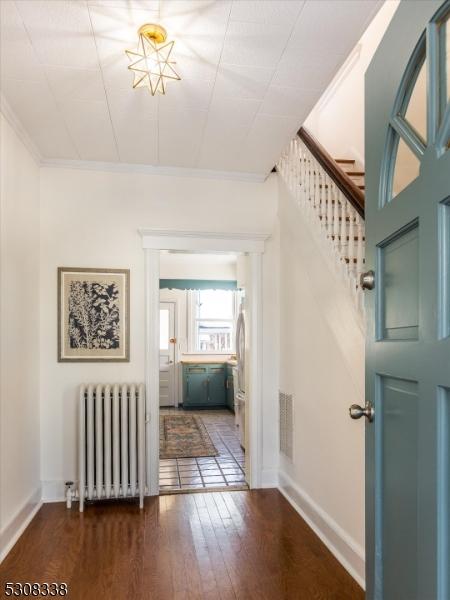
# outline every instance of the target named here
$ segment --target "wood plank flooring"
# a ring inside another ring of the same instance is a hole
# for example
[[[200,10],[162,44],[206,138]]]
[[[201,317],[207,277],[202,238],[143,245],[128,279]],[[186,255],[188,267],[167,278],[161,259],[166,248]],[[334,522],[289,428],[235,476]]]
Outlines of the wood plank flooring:
[[[143,512],[134,503],[90,504],[82,515],[74,508],[68,511],[62,503],[44,505],[8,556],[0,566],[0,578],[2,594],[5,582],[67,582],[69,589],[68,599],[76,600],[182,600],[223,599],[282,600],[361,599],[365,596],[361,589],[277,490],[256,490],[172,495],[147,498]]]

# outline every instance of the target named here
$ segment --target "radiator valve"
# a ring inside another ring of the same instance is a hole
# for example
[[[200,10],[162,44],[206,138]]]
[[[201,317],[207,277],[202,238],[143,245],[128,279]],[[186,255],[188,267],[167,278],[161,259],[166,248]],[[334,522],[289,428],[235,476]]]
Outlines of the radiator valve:
[[[66,490],[66,506],[69,510],[70,509],[72,505],[72,500],[73,494],[72,487],[74,483],[73,481],[67,481],[65,482]]]

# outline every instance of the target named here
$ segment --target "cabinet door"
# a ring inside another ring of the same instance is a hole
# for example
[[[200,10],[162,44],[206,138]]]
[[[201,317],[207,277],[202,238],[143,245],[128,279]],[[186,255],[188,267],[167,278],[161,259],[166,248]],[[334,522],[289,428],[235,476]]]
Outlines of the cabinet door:
[[[226,405],[226,390],[225,386],[226,376],[226,370],[224,365],[213,365],[208,368],[209,390],[209,395],[208,404],[215,406]]]
[[[194,369],[189,369],[186,374],[185,400],[184,401],[185,406],[197,406],[206,405],[208,401],[208,394],[207,375],[206,370],[200,370],[196,373]]]
[[[230,369],[228,373],[227,380],[227,404],[228,408],[234,412],[234,392],[233,377],[231,369]]]

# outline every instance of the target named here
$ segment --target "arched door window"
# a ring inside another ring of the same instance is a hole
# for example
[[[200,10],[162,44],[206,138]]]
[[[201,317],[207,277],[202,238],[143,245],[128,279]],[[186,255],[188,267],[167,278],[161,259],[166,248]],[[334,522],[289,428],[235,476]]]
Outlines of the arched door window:
[[[421,164],[426,152],[434,152],[436,157],[440,157],[450,146],[450,2],[445,2],[430,22],[426,31],[424,31],[411,57],[400,85],[389,122],[383,168],[381,169],[380,206],[384,205],[398,195],[419,176]]]

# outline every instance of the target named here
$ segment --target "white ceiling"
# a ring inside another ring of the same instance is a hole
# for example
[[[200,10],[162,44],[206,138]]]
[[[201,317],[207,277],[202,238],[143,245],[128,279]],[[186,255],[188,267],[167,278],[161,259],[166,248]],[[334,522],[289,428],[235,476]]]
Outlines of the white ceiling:
[[[303,122],[381,5],[380,0],[217,0],[72,0],[1,0],[1,86],[4,97],[44,159],[56,159],[126,163],[248,173],[266,176],[278,158],[282,149]],[[145,22],[158,22],[164,26],[175,43],[173,54],[182,81],[169,82],[166,96],[152,97],[146,89],[132,90],[133,75],[127,68],[129,63],[124,50],[136,47],[137,28]]]

